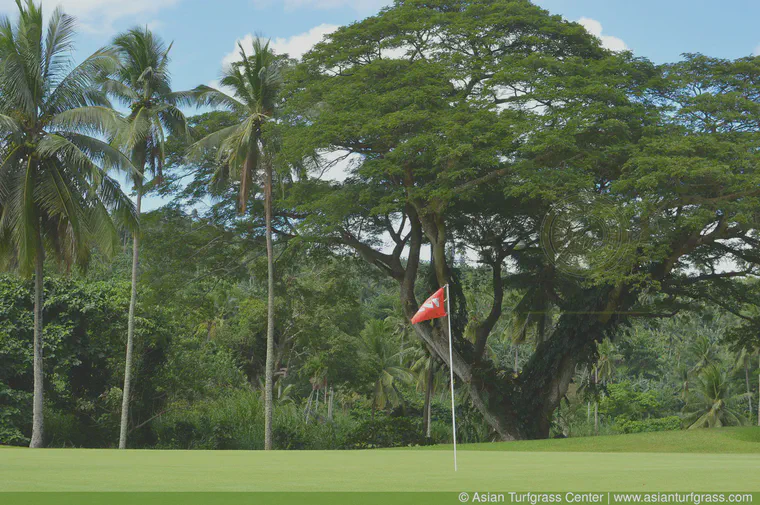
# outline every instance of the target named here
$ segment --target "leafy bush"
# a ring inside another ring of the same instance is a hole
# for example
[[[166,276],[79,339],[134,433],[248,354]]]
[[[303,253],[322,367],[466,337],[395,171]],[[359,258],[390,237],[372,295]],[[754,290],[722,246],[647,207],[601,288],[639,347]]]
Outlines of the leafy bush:
[[[233,391],[222,397],[187,405],[181,403],[173,405],[167,414],[153,422],[153,431],[157,439],[157,447],[165,449],[263,449],[263,406],[258,392],[246,389]]]
[[[616,432],[625,434],[636,433],[660,431],[673,431],[681,429],[681,419],[677,416],[670,416],[666,417],[639,421],[622,419],[616,420],[615,427]]]
[[[625,380],[619,383],[607,385],[607,393],[601,400],[599,404],[599,413],[611,419],[630,420],[639,421],[654,417],[660,417],[673,411],[673,405],[668,405],[671,401],[672,394],[668,391],[663,391],[659,389],[651,389]]]
[[[12,390],[0,381],[0,445],[13,445],[24,446],[29,444],[29,438],[26,438],[18,426],[25,426],[30,418],[31,410],[29,407],[31,404],[31,394],[23,391]]]
[[[398,417],[378,416],[373,420],[365,420],[348,434],[343,449],[364,449],[384,447],[396,447],[420,445],[425,445],[429,443],[424,434],[422,419],[418,418]]]
[[[251,450],[263,449],[264,428],[263,404],[260,391],[247,389],[233,391],[222,397],[193,404],[176,405],[169,413],[153,422],[153,431],[158,439],[157,447],[165,449],[218,449]],[[305,423],[302,409],[293,403],[275,407],[273,422],[273,437],[275,447],[279,449],[304,450],[314,450],[337,449],[346,446],[347,435],[352,433],[358,422],[337,411],[333,420]]]

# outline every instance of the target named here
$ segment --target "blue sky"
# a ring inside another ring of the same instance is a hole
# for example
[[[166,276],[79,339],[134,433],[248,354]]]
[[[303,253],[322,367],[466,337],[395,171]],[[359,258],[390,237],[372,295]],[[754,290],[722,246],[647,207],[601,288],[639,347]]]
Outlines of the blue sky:
[[[273,38],[276,47],[293,52],[304,51],[324,33],[335,27],[370,15],[389,2],[385,0],[48,0],[43,3],[47,11],[59,2],[80,20],[81,33],[78,40],[78,59],[102,46],[117,32],[135,24],[148,24],[169,41],[174,41],[173,58],[174,85],[177,90],[213,81],[218,75],[224,58],[235,49],[236,41],[256,33]],[[751,54],[760,47],[760,31],[756,28],[760,15],[760,3],[756,0],[725,0],[719,3],[712,0],[537,0],[538,5],[574,21],[583,19],[586,26],[614,49],[623,44],[639,55],[661,62],[676,60],[682,52],[700,52],[716,56],[733,58]],[[15,0],[0,0],[0,13],[12,13],[15,9]]]
[[[245,45],[255,34],[271,38],[276,50],[298,56],[336,27],[371,15],[390,2],[386,0],[45,0],[42,5],[48,13],[58,3],[79,20],[80,30],[75,58],[79,60],[105,44],[118,32],[137,24],[148,25],[168,41],[173,41],[172,58],[173,85],[177,91],[212,82],[218,77],[224,61],[234,57],[237,41],[242,40]],[[756,28],[760,15],[760,0],[724,0],[719,3],[714,0],[534,0],[537,4],[570,20],[579,21],[613,50],[625,48],[659,63],[677,60],[683,52],[699,52],[717,57],[734,58],[760,52],[760,31]],[[16,11],[15,0],[0,0],[0,14],[12,14]],[[160,204],[160,200],[148,199],[146,207],[152,208]]]

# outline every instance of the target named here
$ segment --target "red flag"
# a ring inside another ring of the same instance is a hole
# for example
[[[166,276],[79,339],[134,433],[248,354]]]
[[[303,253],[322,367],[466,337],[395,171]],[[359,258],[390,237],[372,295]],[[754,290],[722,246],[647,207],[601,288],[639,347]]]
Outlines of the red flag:
[[[413,324],[432,319],[443,317],[447,315],[445,310],[444,301],[444,288],[441,288],[437,291],[423,303],[411,321]]]

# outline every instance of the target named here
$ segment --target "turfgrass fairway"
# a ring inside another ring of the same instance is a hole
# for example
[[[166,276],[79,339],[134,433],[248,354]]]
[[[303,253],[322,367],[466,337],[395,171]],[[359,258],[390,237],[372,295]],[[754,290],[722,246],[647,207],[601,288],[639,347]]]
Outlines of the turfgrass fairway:
[[[442,447],[364,451],[280,451],[268,453],[261,451],[135,451],[64,449],[34,450],[9,448],[0,450],[0,491],[401,491],[460,491],[464,490],[499,491],[758,491],[760,487],[760,428],[662,433],[624,436],[465,446],[459,452],[459,472],[453,472],[451,453]],[[656,452],[660,450],[672,451],[674,447],[689,452]]]

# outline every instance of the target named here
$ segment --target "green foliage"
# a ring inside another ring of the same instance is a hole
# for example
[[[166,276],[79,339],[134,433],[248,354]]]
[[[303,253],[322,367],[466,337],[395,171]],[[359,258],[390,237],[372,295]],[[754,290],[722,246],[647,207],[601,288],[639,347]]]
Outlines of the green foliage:
[[[695,54],[659,67],[626,52],[611,53],[583,29],[524,0],[407,0],[330,34],[297,64],[259,40],[225,71],[220,83],[233,94],[201,85],[191,92],[170,92],[168,47],[146,29],[131,29],[66,75],[72,20],[56,10],[49,24],[63,36],[43,41],[41,11],[32,3],[22,4],[18,24],[0,23],[0,244],[6,264],[27,274],[43,245],[66,263],[90,260],[93,240],[106,253],[116,251],[114,217],[134,221],[134,210],[105,170],[130,169],[129,160],[156,176],[155,188],[173,204],[143,216],[135,378],[130,424],[137,447],[255,449],[263,444],[261,385],[265,369],[268,288],[261,173],[275,170],[273,196],[275,389],[280,393],[274,421],[275,445],[289,450],[402,446],[424,443],[421,412],[429,373],[447,359],[445,334],[438,325],[409,326],[408,319],[431,286],[451,284],[459,440],[477,442],[510,435],[528,437],[592,434],[592,405],[598,405],[602,433],[676,429],[681,412],[692,427],[743,423],[760,332],[759,236],[758,57],[723,60]],[[92,271],[45,279],[44,331],[47,432],[52,445],[110,446],[118,419],[129,268],[125,254],[110,263],[96,253]],[[0,278],[0,443],[24,444],[30,431],[32,301],[29,285],[13,277]],[[433,374],[432,439],[449,441],[446,367]],[[223,109],[186,119],[177,107],[189,103]],[[343,160],[349,161],[345,176],[329,182],[322,177]],[[110,109],[107,95],[130,107],[126,122]],[[546,227],[562,209],[571,209],[556,234]],[[332,416],[325,405],[328,390],[335,395]],[[113,139],[128,157],[97,138]]]
[[[661,431],[667,431],[680,430],[682,422],[680,417],[676,416],[669,416],[664,418],[658,418],[642,420],[625,420],[617,422],[615,428],[619,432],[624,434],[650,432]]]
[[[153,425],[156,438],[156,447],[171,449],[263,449],[263,407],[259,394],[254,391],[242,389],[228,393],[216,399],[204,399],[191,405],[183,407],[179,405],[158,419]]]
[[[126,122],[115,137],[114,144],[130,155],[132,162],[137,170],[133,175],[136,190],[142,193],[146,170],[155,175],[157,184],[162,184],[165,153],[165,137],[169,134],[179,139],[187,137],[189,132],[185,116],[177,106],[177,95],[171,91],[169,68],[169,49],[160,39],[146,27],[131,29],[116,36],[113,41],[112,46],[118,61],[117,69],[100,82],[103,90],[130,109]]]
[[[691,398],[687,408],[685,419],[688,424],[689,429],[700,428],[711,428],[725,426],[737,426],[747,423],[739,408],[743,407],[741,400],[745,399],[745,394],[736,394],[726,370],[719,367],[713,363],[704,368],[698,378],[694,387],[691,391]]]
[[[606,394],[599,403],[599,412],[615,420],[616,424],[620,424],[630,421],[641,421],[658,417],[670,411],[675,407],[674,394],[666,389],[659,388],[653,389],[643,389],[627,380],[620,383],[606,385]]]
[[[123,370],[123,340],[129,296],[129,281],[89,281],[78,279],[52,277],[45,280],[46,302],[43,316],[47,322],[44,331],[47,411],[51,413],[51,443],[58,445],[109,446],[118,423],[121,374]],[[0,310],[10,318],[0,328],[0,384],[5,426],[10,419],[14,428],[26,436],[30,431],[29,417],[20,413],[29,413],[32,384],[31,350],[32,325],[28,323],[31,313],[31,285],[10,277],[0,277]],[[146,381],[135,393],[139,400],[135,413],[137,419],[150,417],[158,385],[154,375],[163,360],[173,327],[160,308],[146,308],[141,317],[141,328],[137,335],[145,351],[138,358],[140,379]]]
[[[387,406],[396,407],[404,402],[399,390],[402,384],[411,382],[412,375],[403,364],[405,351],[395,342],[388,321],[371,320],[361,333],[360,350],[360,356],[365,363],[367,372],[372,382],[373,412],[375,408],[382,410]]]
[[[29,443],[29,438],[22,433],[22,429],[28,432],[29,421],[31,418],[31,394],[27,392],[23,391],[14,390],[8,387],[4,382],[0,381],[0,445],[12,445],[27,446]]]
[[[348,434],[343,448],[352,449],[366,449],[384,447],[398,447],[426,445],[430,442],[426,439],[421,418],[411,419],[406,417],[378,416],[373,419],[365,420]]]
[[[113,217],[132,228],[136,227],[136,218],[133,204],[107,172],[110,168],[133,172],[132,164],[121,152],[98,138],[115,134],[122,122],[96,83],[97,76],[113,71],[118,63],[111,50],[99,50],[76,66],[72,65],[71,57],[74,35],[74,20],[57,7],[45,26],[41,8],[30,1],[18,4],[18,20],[14,23],[4,15],[0,20],[0,165],[0,252],[10,256],[12,266],[17,266],[24,275],[31,275],[36,259],[47,248],[60,262],[87,264],[93,243],[106,253],[114,252],[117,235]]]

